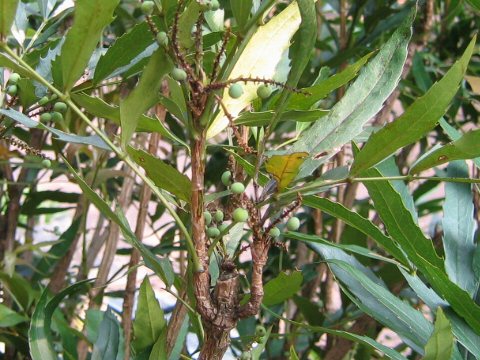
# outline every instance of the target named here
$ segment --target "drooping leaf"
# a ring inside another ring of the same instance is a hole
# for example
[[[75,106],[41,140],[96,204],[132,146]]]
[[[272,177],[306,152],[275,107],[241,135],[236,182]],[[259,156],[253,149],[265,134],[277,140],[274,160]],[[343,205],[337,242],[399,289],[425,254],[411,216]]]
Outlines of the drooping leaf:
[[[0,328],[9,327],[11,327],[24,322],[28,321],[28,318],[12,310],[4,304],[0,304]]]
[[[98,331],[98,337],[94,345],[91,360],[118,359],[118,354],[120,351],[122,345],[120,342],[120,325],[117,319],[113,314],[110,308],[104,313],[104,316]]]
[[[388,124],[378,132],[373,134],[356,157],[351,170],[351,175],[357,175],[363,170],[372,166],[391,155],[397,150],[420,139],[429,131],[434,128],[447,109],[452,99],[456,94],[459,85],[463,78],[475,45],[476,37],[473,38],[460,60],[455,63],[440,81],[433,85],[425,95],[418,99],[396,120]]]
[[[50,299],[49,290],[45,289],[42,293],[33,313],[29,331],[28,334],[30,350],[30,355],[33,360],[57,360],[58,356],[54,349],[51,326],[52,317],[54,312],[62,300],[67,296],[79,291],[92,282],[92,279],[88,279],[76,283],[68,287]]]
[[[174,282],[174,274],[172,266],[169,260],[165,258],[159,258],[150,251],[144,244],[139,241],[131,229],[124,215],[120,212],[114,212],[106,202],[83,180],[69,163],[65,161],[65,163],[86,197],[100,210],[102,214],[117,224],[120,228],[127,241],[141,253],[145,261],[146,265],[150,268],[169,286]]]
[[[266,168],[267,172],[273,176],[277,182],[278,191],[281,191],[285,189],[297,175],[301,165],[305,160],[309,153],[301,152],[285,155],[274,155],[266,161]]]
[[[122,130],[121,137],[122,148],[126,148],[137,126],[141,115],[158,101],[158,93],[164,75],[171,71],[172,65],[168,57],[163,48],[159,48],[151,57],[142,75],[138,84],[125,100],[120,103],[120,117]]]
[[[299,27],[301,22],[301,18],[297,3],[294,2],[263,26],[260,26],[247,45],[236,63],[230,74],[229,79],[234,79],[240,77],[258,77],[268,79],[274,79],[277,65],[279,64],[285,51],[288,47],[293,36]],[[257,98],[256,92],[258,85],[250,83],[243,85],[244,94],[239,98],[234,99],[229,96],[227,88],[222,95],[223,102],[231,115],[235,118],[253,99]],[[207,132],[207,138],[210,138],[218,134],[228,126],[228,119],[221,110],[211,124]]]
[[[66,36],[65,42],[62,48],[61,57],[62,73],[64,89],[68,92],[83,73],[95,48],[100,40],[104,27],[108,25],[113,19],[112,15],[114,10],[118,4],[120,0],[83,0],[75,3],[74,23]]]
[[[141,352],[145,349],[155,344],[160,337],[162,331],[166,324],[164,317],[163,311],[160,306],[147,276],[146,276],[141,285],[138,299],[138,303],[133,324],[134,334],[132,345],[136,352]]]
[[[142,150],[137,150],[130,147],[128,149],[129,155],[134,159],[137,164],[144,168],[148,175],[158,187],[170,192],[174,195],[187,202],[190,202],[191,198],[191,183],[188,177],[182,174],[172,166],[168,165],[160,159]]]
[[[303,110],[308,110],[317,102],[323,99],[336,89],[346,84],[351,80],[356,77],[361,68],[363,67],[374,53],[371,52],[361,58],[354,63],[346,67],[343,71],[328,78],[310,87],[302,89],[304,91],[310,93],[310,95],[298,94],[292,94],[287,107],[288,109]]]
[[[18,4],[18,0],[0,0],[0,38],[6,37],[10,32],[10,28],[14,20]]]
[[[452,328],[450,323],[444,314],[441,307],[437,308],[434,330],[430,338],[425,346],[425,355],[422,360],[450,360],[453,352],[454,346],[454,338],[452,332]]]
[[[291,147],[290,152],[306,151],[311,155],[304,163],[297,178],[301,178],[309,175],[319,166],[335,154],[346,143],[362,132],[363,125],[373,117],[381,108],[383,103],[394,90],[400,79],[407,54],[407,48],[412,32],[411,26],[414,16],[413,9],[409,16],[382,47],[378,53],[361,71],[354,83],[349,87],[344,96],[331,110],[329,114],[321,121],[314,124],[308,131],[304,131],[297,142]]]
[[[443,209],[444,214],[443,221],[443,242],[445,253],[445,267],[450,279],[460,287],[469,293],[473,296],[478,286],[476,282],[475,275],[473,271],[473,260],[476,247],[474,237],[476,226],[476,222],[474,218],[474,208],[472,188],[471,184],[463,183],[445,183],[445,201]],[[468,168],[466,163],[462,161],[455,161],[449,164],[447,171],[447,175],[451,177],[468,177]]]
[[[474,303],[469,294],[450,280],[445,272],[443,262],[436,253],[431,240],[425,236],[419,227],[410,211],[406,207],[401,197],[390,181],[365,181],[365,185],[374,203],[375,208],[383,221],[391,237],[396,241],[406,254],[411,262],[421,271],[432,287],[438,294],[448,301],[451,306],[476,332],[480,334],[480,307]],[[375,168],[363,172],[361,176],[372,177],[381,177],[382,173]]]
[[[38,128],[46,130],[54,135],[55,139],[63,142],[87,145],[91,145],[104,150],[110,150],[110,148],[98,135],[82,136],[74,134],[70,134],[46,125],[42,124],[42,123],[32,119],[21,113],[13,109],[0,109],[0,113],[17,122],[29,128]]]
[[[433,149],[422,157],[414,164],[410,170],[410,173],[414,174],[455,160],[461,160],[472,159],[480,157],[480,130],[473,130],[465,134],[459,139],[441,147]]]
[[[264,297],[262,302],[266,306],[271,306],[282,302],[289,299],[296,293],[300,290],[303,280],[303,276],[301,271],[294,271],[289,274],[282,272],[275,278],[266,283],[264,287]]]

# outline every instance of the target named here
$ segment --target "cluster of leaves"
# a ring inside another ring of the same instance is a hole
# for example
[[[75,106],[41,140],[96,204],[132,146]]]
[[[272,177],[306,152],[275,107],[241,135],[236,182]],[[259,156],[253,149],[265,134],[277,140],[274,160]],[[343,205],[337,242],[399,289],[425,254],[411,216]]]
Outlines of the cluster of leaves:
[[[474,32],[480,27],[479,1],[398,2],[391,0],[276,2],[272,0],[176,1],[85,0],[74,2],[55,0],[22,1],[0,0],[0,148],[2,181],[0,185],[0,243],[2,299],[0,306],[0,340],[6,344],[5,359],[123,359],[174,359],[197,356],[205,333],[195,307],[192,281],[196,254],[191,236],[191,139],[206,137],[205,197],[202,209],[216,225],[204,229],[210,237],[210,280],[213,287],[221,275],[222,255],[234,253],[245,304],[249,299],[252,259],[243,255],[252,244],[253,223],[245,209],[262,208],[266,232],[276,240],[263,270],[264,294],[260,314],[238,321],[228,354],[246,359],[306,358],[480,359],[480,252],[478,247],[480,216],[480,137],[479,122],[480,60]],[[213,91],[209,99],[194,98],[203,91],[192,89],[192,73]],[[175,307],[161,306],[155,295],[178,297]],[[383,335],[387,329],[394,333],[395,346],[388,346]],[[137,289],[136,278],[139,267],[149,272]],[[205,132],[200,136],[194,119],[204,117]],[[134,230],[126,217],[133,209],[137,222]],[[196,103],[207,104],[199,113],[191,110]],[[195,347],[188,334],[198,337],[200,345]],[[61,188],[66,181],[73,190]],[[133,316],[134,293],[138,295]],[[224,218],[234,220],[226,227]]]

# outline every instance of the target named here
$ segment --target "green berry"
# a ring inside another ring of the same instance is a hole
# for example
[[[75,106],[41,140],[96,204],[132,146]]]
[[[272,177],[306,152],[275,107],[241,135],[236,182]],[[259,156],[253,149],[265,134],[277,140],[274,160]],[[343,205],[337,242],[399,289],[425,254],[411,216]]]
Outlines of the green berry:
[[[220,225],[219,224],[218,229],[221,231],[219,232],[223,232],[228,226],[229,225],[224,223]]]
[[[233,211],[232,217],[235,222],[243,222],[247,221],[248,217],[248,211],[242,208],[238,208]]]
[[[52,164],[51,165],[51,160],[47,159],[43,159],[45,160],[42,160],[42,166],[48,168],[50,168]]]
[[[175,80],[180,81],[184,81],[187,79],[187,75],[185,71],[182,69],[178,68],[174,68],[171,73],[172,78]]]
[[[159,32],[156,37],[156,40],[159,45],[163,46],[167,46],[169,41],[168,36],[166,33],[167,32]]]
[[[230,171],[225,171],[221,176],[221,182],[226,186],[230,185],[231,180],[232,176],[232,175]]]
[[[11,85],[7,87],[7,94],[12,95],[10,96],[15,96],[17,94],[18,90],[18,89],[17,85]]]
[[[219,1],[217,0],[211,0],[210,3],[210,9],[211,11],[215,11],[219,9],[220,7]]]
[[[209,227],[207,230],[207,236],[210,238],[214,238],[220,235],[220,230],[216,227]]]
[[[16,73],[12,73],[9,78],[8,83],[13,85],[17,84],[20,79],[21,78],[19,74]]]
[[[63,121],[63,117],[62,113],[58,112],[52,112],[51,114],[52,118],[52,121],[56,122],[60,122]]]
[[[243,94],[243,88],[241,84],[237,83],[233,84],[229,87],[229,93],[230,97],[235,99],[240,98]]]
[[[46,96],[42,97],[38,102],[38,104],[42,106],[48,103],[49,102],[49,98]]]
[[[222,211],[221,210],[217,210],[214,215],[215,221],[218,223],[222,222],[224,218],[224,215]]]
[[[257,325],[255,330],[255,334],[256,336],[261,337],[265,336],[267,332],[264,326],[260,325]]]
[[[210,212],[206,211],[204,213],[205,224],[207,225],[211,225],[210,224],[212,220],[212,216]]]
[[[144,1],[141,5],[141,10],[144,15],[150,15],[153,13],[154,7],[155,5],[153,1]]]
[[[67,105],[63,102],[56,102],[54,105],[53,110],[59,112],[64,113],[67,109]]]
[[[270,229],[269,234],[271,236],[275,238],[280,236],[281,233],[279,228],[278,227],[274,227]]]
[[[40,115],[40,120],[43,122],[48,122],[52,120],[52,115],[49,113],[44,113]]]
[[[287,222],[286,227],[287,225],[288,230],[293,231],[295,231],[299,229],[300,225],[300,220],[296,217],[291,217]]]
[[[242,183],[238,182],[236,182],[231,185],[231,191],[235,194],[241,194],[245,191],[245,187]]]
[[[272,89],[270,86],[264,85],[260,85],[257,89],[257,95],[262,99],[267,99],[272,93]]]
[[[51,101],[56,100],[58,97],[58,95],[56,94],[52,94],[50,98]]]

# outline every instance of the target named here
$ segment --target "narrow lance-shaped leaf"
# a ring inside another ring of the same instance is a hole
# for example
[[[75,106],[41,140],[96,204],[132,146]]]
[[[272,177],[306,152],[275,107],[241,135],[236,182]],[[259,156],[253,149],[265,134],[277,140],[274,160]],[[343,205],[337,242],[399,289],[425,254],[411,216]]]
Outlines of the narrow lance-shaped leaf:
[[[289,152],[296,152],[305,151],[310,153],[310,158],[305,161],[297,178],[301,178],[309,175],[319,166],[335,154],[346,143],[362,132],[363,125],[373,117],[381,108],[383,103],[394,90],[399,81],[407,55],[407,47],[412,33],[411,26],[414,16],[413,9],[411,14],[384,45],[379,52],[361,71],[354,83],[350,86],[345,95],[331,110],[328,116],[316,123],[307,131],[303,132],[299,139],[291,148]]]
[[[441,307],[439,307],[436,314],[436,318],[435,323],[434,330],[428,342],[425,347],[425,355],[423,360],[450,360],[453,352],[454,346],[454,338],[452,332],[452,328],[450,323],[443,312]]]
[[[126,148],[137,126],[141,115],[158,101],[158,95],[163,77],[171,70],[173,66],[163,48],[159,48],[151,57],[136,87],[120,105],[120,116],[122,132],[121,137],[122,148]]]
[[[91,360],[118,359],[118,354],[120,351],[122,344],[120,344],[120,325],[117,319],[113,314],[110,307],[105,313],[98,332],[98,337],[94,345]]]
[[[258,77],[267,79],[271,79],[275,78],[276,68],[282,59],[282,56],[290,44],[290,41],[300,25],[301,19],[297,3],[293,2],[279,14],[270,20],[267,24],[260,26],[243,51],[230,74],[229,79],[234,79],[240,77]],[[256,90],[259,84],[248,83],[243,86],[244,93],[240,98],[234,99],[229,96],[227,88],[223,94],[223,102],[232,116],[236,117],[253,99],[257,98]],[[222,132],[229,124],[228,119],[221,110],[211,124],[207,132],[207,138],[210,138]]]
[[[300,167],[303,162],[308,155],[309,154],[304,152],[302,153],[295,153],[287,155],[274,155],[266,161],[266,168],[267,172],[273,176],[277,182],[278,190],[279,192],[285,189],[295,177],[298,173]]]
[[[480,130],[474,130],[465,134],[459,139],[441,147],[436,149],[433,149],[415,163],[410,170],[410,173],[414,174],[455,160],[461,160],[472,159],[480,157]]]
[[[240,29],[243,29],[249,18],[252,7],[253,0],[230,0],[230,6],[232,10],[232,12],[238,25]]]
[[[444,213],[443,224],[443,242],[445,253],[445,267],[450,279],[460,287],[469,293],[473,296],[477,290],[477,286],[473,269],[473,262],[476,245],[474,239],[476,224],[474,217],[474,208],[472,188],[471,184],[457,183],[445,183],[445,201],[443,209]],[[464,177],[468,178],[468,167],[466,163],[462,161],[455,161],[449,164],[447,171],[447,175],[451,177]]]
[[[288,299],[293,296],[296,292],[300,290],[303,281],[303,277],[301,271],[295,271],[289,274],[282,272],[275,278],[265,284],[264,289],[265,294],[263,300],[263,304],[266,306],[271,306],[282,302]]]
[[[363,170],[372,166],[391,155],[397,150],[420,139],[429,131],[434,128],[442,116],[446,111],[452,99],[456,94],[459,85],[463,78],[473,51],[477,37],[474,37],[465,51],[461,59],[454,64],[441,80],[432,86],[426,94],[417,100],[396,120],[388,124],[378,132],[373,134],[356,157],[351,169],[351,175],[357,175]]]
[[[65,42],[62,48],[61,57],[62,72],[64,88],[68,92],[85,70],[91,55],[98,43],[104,28],[107,25],[113,20],[113,12],[120,0],[84,0],[75,2],[74,24],[67,34]]]
[[[0,0],[0,41],[10,33],[10,28],[15,18],[16,11],[18,3],[18,0]]]

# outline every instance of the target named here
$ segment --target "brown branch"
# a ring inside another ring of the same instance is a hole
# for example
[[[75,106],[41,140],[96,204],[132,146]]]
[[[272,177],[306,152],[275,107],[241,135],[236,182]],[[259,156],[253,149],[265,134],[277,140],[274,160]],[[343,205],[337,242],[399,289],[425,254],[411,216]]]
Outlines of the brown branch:
[[[232,79],[221,82],[215,82],[205,86],[205,91],[210,92],[222,89],[227,87],[232,84],[241,82],[245,83],[252,83],[256,84],[257,83],[266,84],[283,88],[288,90],[292,92],[302,94],[308,96],[312,94],[309,92],[289,86],[281,82],[276,81],[271,79],[266,79],[258,77],[240,77]]]
[[[222,44],[215,58],[213,65],[212,72],[210,76],[211,83],[215,81],[220,69],[220,63],[222,55],[225,53],[227,43],[230,38],[231,34],[231,30],[228,26],[225,31],[222,41]]]

